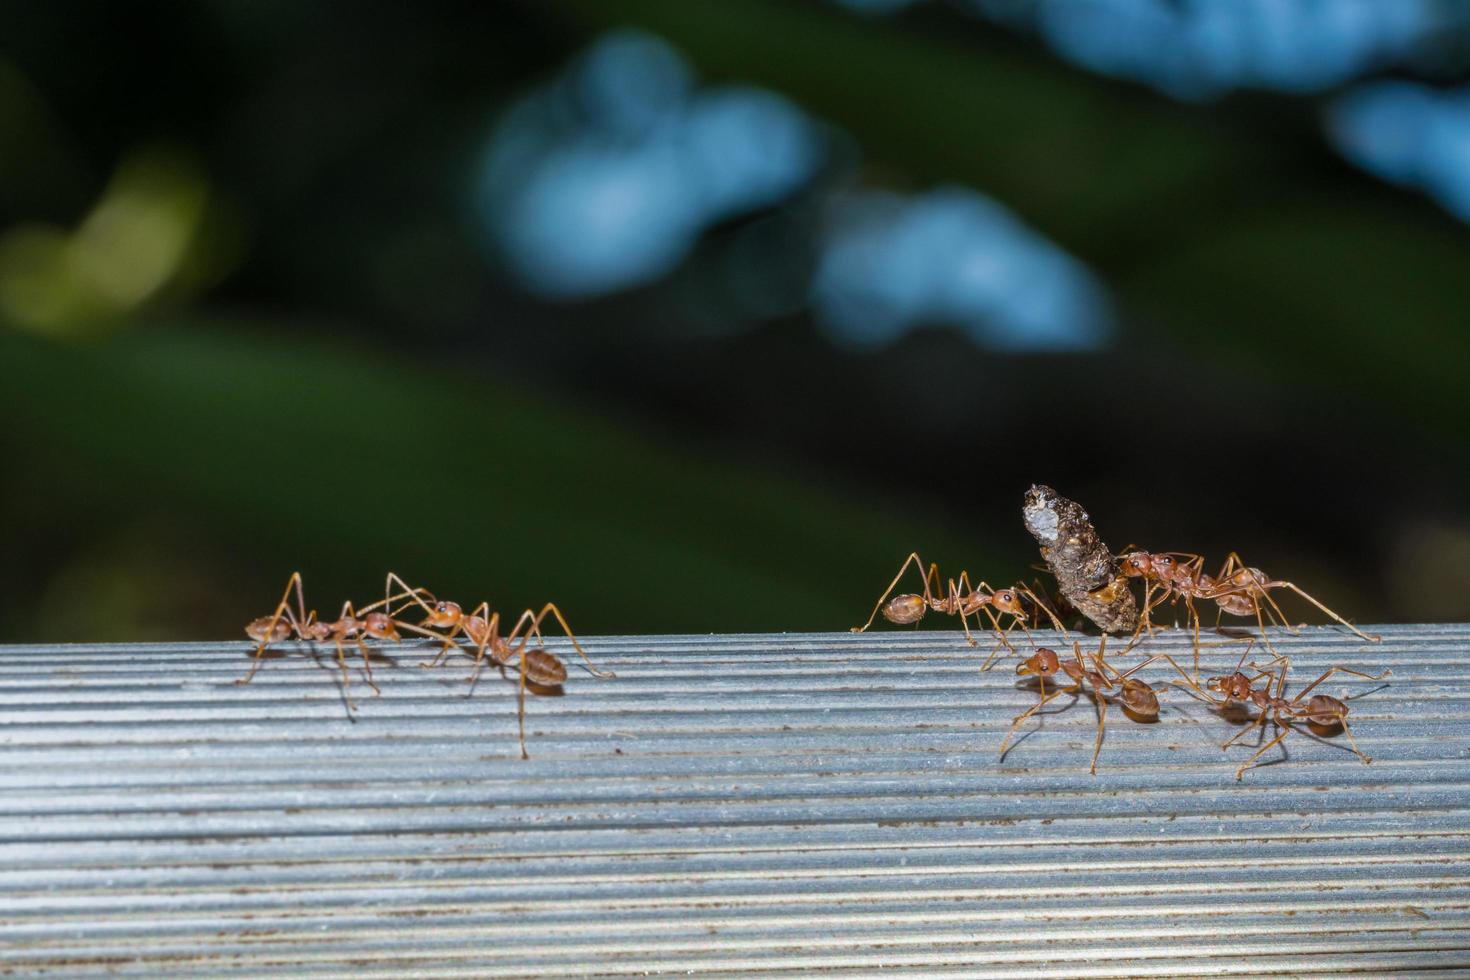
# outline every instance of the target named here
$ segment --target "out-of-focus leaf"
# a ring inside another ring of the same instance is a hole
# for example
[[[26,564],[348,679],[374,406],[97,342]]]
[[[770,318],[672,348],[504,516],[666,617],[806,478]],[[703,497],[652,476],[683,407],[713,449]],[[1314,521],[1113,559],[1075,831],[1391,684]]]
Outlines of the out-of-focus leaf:
[[[241,622],[268,609],[290,570],[303,569],[313,603],[331,609],[344,598],[370,599],[389,568],[447,595],[507,608],[554,600],[565,608],[575,629],[592,632],[753,631],[842,628],[860,623],[908,549],[938,547],[941,562],[962,554],[973,572],[1004,578],[957,530],[910,519],[795,479],[660,444],[616,424],[549,403],[509,378],[469,376],[451,363],[440,374],[316,342],[299,344],[216,324],[195,324],[187,331],[156,329],[120,335],[100,346],[73,350],[0,333],[0,355],[10,379],[0,396],[7,427],[0,444],[29,487],[44,486],[52,511],[87,516],[163,511],[190,526],[206,526],[251,569],[275,569],[265,580],[244,582],[233,600]]]
[[[1458,395],[1470,364],[1470,331],[1465,331],[1462,283],[1470,282],[1470,234],[1415,201],[1395,199],[1366,178],[1339,172],[1305,105],[1260,97],[1255,113],[1187,106],[1067,68],[1013,39],[977,28],[956,36],[848,15],[839,9],[769,0],[733,0],[718,4],[559,0],[559,6],[592,30],[630,22],[660,34],[684,51],[708,77],[742,79],[769,86],[853,134],[866,157],[922,181],[960,181],[997,197],[1046,235],[1096,269],[1138,322],[1197,352],[1300,384],[1343,386],[1461,437],[1470,431],[1470,402]]]

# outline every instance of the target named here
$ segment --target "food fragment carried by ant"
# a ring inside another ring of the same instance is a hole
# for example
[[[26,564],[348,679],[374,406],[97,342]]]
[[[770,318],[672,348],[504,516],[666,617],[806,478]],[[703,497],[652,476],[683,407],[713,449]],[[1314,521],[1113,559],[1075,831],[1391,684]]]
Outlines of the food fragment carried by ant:
[[[1041,555],[1058,583],[1061,594],[1069,603],[1106,633],[1126,633],[1135,630],[1139,620],[1135,598],[1113,555],[1101,540],[1086,511],[1075,502],[1061,496],[1047,485],[1032,485],[1025,497],[1022,514],[1025,525],[1040,546]]]
[[[1020,725],[1052,700],[1064,694],[1076,695],[1087,691],[1097,710],[1098,729],[1089,772],[1096,775],[1108,706],[1115,697],[1127,713],[1136,720],[1151,721],[1158,718],[1160,708],[1155,690],[1149,684],[1131,675],[1157,659],[1152,657],[1121,673],[1105,662],[1106,635],[1095,652],[1088,653],[1091,668],[1084,659],[1079,642],[1074,642],[1073,658],[1065,659],[1049,648],[1040,648],[1017,667],[1017,675],[1037,675],[1041,695],[1038,703],[1016,717],[1000,748],[1000,759],[1004,759],[1011,739]],[[1072,684],[1056,687],[1049,695],[1046,690],[1046,680],[1059,674],[1065,674]]]
[[[1047,615],[1056,630],[1064,630],[1061,622],[1040,596],[1021,583],[997,590],[984,581],[972,586],[965,571],[957,579],[949,579],[943,594],[939,596],[939,572],[937,564],[932,564],[924,575],[923,594],[901,594],[888,599],[910,566],[923,573],[924,564],[916,551],[910,554],[877,602],[868,620],[861,626],[852,628],[852,632],[866,632],[880,613],[890,622],[903,625],[918,623],[929,610],[945,615],[959,615],[967,642],[977,646],[968,622],[969,616],[985,616],[998,640],[997,651],[1002,644],[1008,649],[1014,649],[1009,640],[1009,632],[1018,626],[1030,636],[1028,625],[1030,617],[1023,600]],[[1010,622],[1002,625],[1001,616],[1011,616]],[[995,652],[983,668],[988,668]]]

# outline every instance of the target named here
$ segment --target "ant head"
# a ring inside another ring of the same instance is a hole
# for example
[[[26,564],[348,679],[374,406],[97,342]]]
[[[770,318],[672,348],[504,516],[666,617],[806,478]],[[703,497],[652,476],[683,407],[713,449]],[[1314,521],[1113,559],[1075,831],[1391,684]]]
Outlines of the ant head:
[[[1060,668],[1060,660],[1055,651],[1048,648],[1038,648],[1037,652],[1017,666],[1017,675],[1037,675],[1043,677],[1049,677],[1055,675]]]
[[[1163,578],[1168,578],[1174,571],[1178,563],[1173,557],[1167,554],[1158,554],[1149,556],[1150,565],[1154,573]]]
[[[1152,573],[1152,567],[1151,556],[1145,551],[1132,551],[1121,556],[1121,569],[1124,577],[1149,577]]]
[[[401,638],[397,631],[393,620],[387,614],[380,612],[368,613],[363,622],[363,630],[368,636],[379,639],[387,639],[399,642]]]
[[[920,620],[925,614],[927,607],[925,599],[921,596],[912,594],[903,594],[893,598],[883,607],[882,614],[889,621],[899,625],[915,623]]]
[[[268,616],[255,619],[244,628],[248,637],[257,641],[275,642],[287,640],[291,634],[291,626],[285,618]]]
[[[1248,699],[1252,689],[1251,680],[1244,674],[1238,671],[1226,677],[1212,677],[1207,680],[1206,685],[1208,689],[1231,699],[1244,701]]]
[[[1308,721],[1319,726],[1328,727],[1339,725],[1348,714],[1348,708],[1341,700],[1327,695],[1313,695],[1309,700],[1305,712]]]
[[[1147,718],[1157,718],[1160,709],[1156,693],[1153,688],[1144,681],[1133,678],[1124,679],[1121,694],[1121,698],[1126,709],[1134,714]]]
[[[524,665],[526,680],[530,683],[545,687],[557,687],[566,681],[567,675],[565,667],[557,657],[543,648],[532,648],[524,652]]]
[[[462,617],[462,609],[456,602],[441,599],[434,604],[425,621],[425,625],[440,627],[451,627],[457,625]]]
[[[991,598],[991,606],[1000,612],[1024,617],[1026,613],[1018,593],[1012,589],[1003,589],[994,593]]]

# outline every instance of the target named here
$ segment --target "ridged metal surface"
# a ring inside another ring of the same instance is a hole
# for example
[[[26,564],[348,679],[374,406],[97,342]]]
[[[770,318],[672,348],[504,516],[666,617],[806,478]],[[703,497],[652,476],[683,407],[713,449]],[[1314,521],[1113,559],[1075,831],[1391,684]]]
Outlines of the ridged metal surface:
[[[619,676],[600,681],[573,667],[564,695],[528,701],[529,762],[517,758],[514,686],[489,673],[466,699],[462,665],[421,671],[419,649],[390,648],[376,666],[381,698],[353,678],[360,714],[348,720],[330,659],[287,654],[241,687],[247,644],[0,647],[0,972],[62,974],[557,975],[828,972],[1019,977],[1175,976],[1268,973],[1401,975],[1470,966],[1470,626],[1384,627],[1382,645],[1323,628],[1278,640],[1298,687],[1332,664],[1393,672],[1383,683],[1336,677],[1320,689],[1350,701],[1353,730],[1374,764],[1365,767],[1337,738],[1290,737],[1285,761],[1233,776],[1252,749],[1218,747],[1236,726],[1178,690],[1164,692],[1161,722],[1142,726],[1111,710],[1099,775],[1087,774],[1096,717],[1087,699],[1047,717],[1000,762],[996,752],[1012,717],[1036,701],[1007,660],[982,675],[979,655],[949,632],[588,639],[587,647]],[[1188,651],[1179,634],[1164,634],[1149,650]],[[1238,653],[1208,650],[1207,668],[1229,667]],[[1141,674],[1160,687],[1172,674],[1165,664]]]

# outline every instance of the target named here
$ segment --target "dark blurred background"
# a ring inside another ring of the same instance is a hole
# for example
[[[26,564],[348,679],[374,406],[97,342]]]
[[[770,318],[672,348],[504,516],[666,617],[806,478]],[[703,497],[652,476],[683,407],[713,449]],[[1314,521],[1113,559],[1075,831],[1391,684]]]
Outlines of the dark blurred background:
[[[1029,576],[1037,554],[1018,517],[1023,491],[1042,481],[1087,505],[1109,544],[1243,556],[1362,622],[1470,616],[1470,437],[1470,87],[1470,16],[1464,3],[1429,0],[1038,0],[394,3],[10,2],[0,14],[0,640],[235,639],[298,569],[319,608],[375,597],[389,568],[444,595],[512,610],[555,599],[581,633],[826,630],[859,624],[909,551],[998,584]]]

